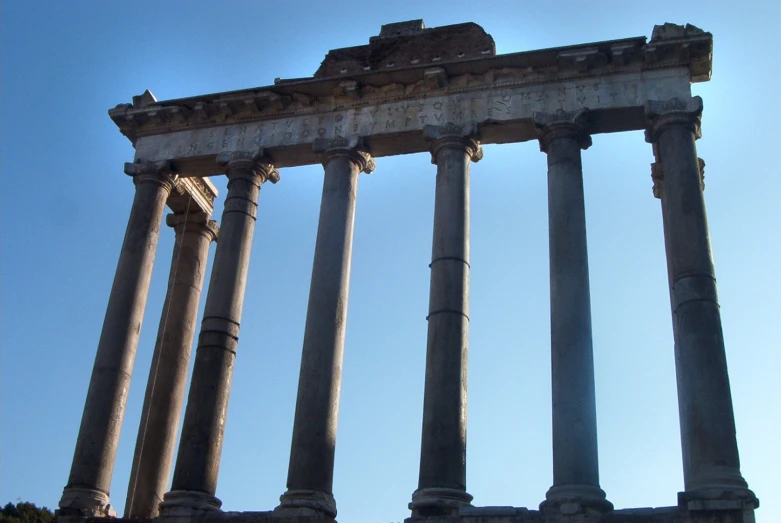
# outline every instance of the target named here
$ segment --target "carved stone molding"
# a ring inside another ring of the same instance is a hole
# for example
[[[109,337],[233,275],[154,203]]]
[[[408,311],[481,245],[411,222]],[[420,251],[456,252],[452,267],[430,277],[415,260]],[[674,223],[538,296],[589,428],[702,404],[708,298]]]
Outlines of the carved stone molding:
[[[336,156],[348,156],[350,160],[358,165],[360,171],[369,174],[375,170],[376,166],[375,162],[365,146],[361,137],[357,136],[352,137],[327,139],[323,138],[318,138],[313,141],[313,150],[322,156],[322,162],[324,165],[332,158]]]
[[[645,138],[648,143],[655,143],[661,133],[670,125],[679,125],[687,127],[693,132],[696,140],[701,137],[701,119],[703,108],[702,97],[697,96],[687,99],[674,98],[664,101],[647,101],[645,105],[645,114],[647,122],[647,128],[645,134]]]
[[[642,61],[649,66],[672,60],[689,64],[692,82],[709,81],[711,74],[712,50],[712,35],[690,24],[683,26],[670,23],[654,26],[650,42],[642,47]]]
[[[165,187],[170,191],[176,184],[178,177],[170,161],[164,161],[146,162],[138,160],[133,163],[125,162],[124,169],[125,174],[132,176],[135,184],[153,182]]]
[[[695,28],[666,24],[648,44],[644,38],[633,38],[505,55],[456,56],[456,60],[426,65],[412,61],[407,66],[378,70],[361,68],[350,75],[277,80],[274,85],[227,93],[221,93],[168,101],[157,101],[149,91],[135,98],[132,104],[120,104],[109,111],[110,117],[133,143],[141,136],[198,128],[213,125],[253,122],[295,115],[312,115],[344,108],[359,108],[384,102],[407,101],[438,95],[482,91],[501,87],[528,86],[604,75],[676,67],[688,67],[691,82],[706,81],[710,78],[712,50],[712,36]]]
[[[175,212],[202,212],[209,216],[213,215],[214,201],[218,193],[217,189],[208,178],[190,177],[179,177],[176,182],[167,202],[168,207]]]
[[[263,153],[261,149],[246,151],[223,152],[217,155],[217,163],[224,168],[229,179],[239,176],[245,173],[260,177],[260,184],[269,181],[275,185],[280,179],[280,175],[278,171],[267,157]]]
[[[592,145],[591,137],[588,132],[589,112],[587,108],[581,110],[568,112],[562,111],[558,111],[554,113],[547,113],[537,112],[533,113],[532,119],[539,132],[539,141],[541,151],[547,153],[550,142],[555,139],[563,137],[572,137],[576,139],[580,147],[585,150]]]
[[[166,215],[166,225],[174,229],[178,236],[186,231],[196,231],[209,237],[211,241],[216,241],[219,234],[219,228],[216,221],[210,219],[206,213],[197,211],[190,213],[177,212]]]
[[[428,141],[432,142],[430,150],[432,157],[432,164],[436,164],[438,153],[445,148],[456,148],[464,150],[469,156],[471,162],[479,162],[483,157],[483,151],[478,139],[479,137],[477,127],[474,123],[463,125],[448,123],[442,126],[432,125],[426,125],[423,130],[424,138]]]
[[[601,67],[607,64],[609,60],[609,56],[595,47],[589,47],[570,51],[563,51],[558,53],[558,65],[559,71],[566,72],[572,71],[581,73]],[[622,56],[622,61],[626,61],[626,56]]]

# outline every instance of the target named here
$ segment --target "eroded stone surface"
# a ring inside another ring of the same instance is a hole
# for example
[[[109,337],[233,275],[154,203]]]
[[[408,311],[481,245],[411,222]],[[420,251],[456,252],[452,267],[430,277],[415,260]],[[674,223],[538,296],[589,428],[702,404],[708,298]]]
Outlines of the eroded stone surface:
[[[557,154],[549,142],[559,139],[563,114],[592,134],[646,129],[656,156],[653,173],[655,195],[662,200],[677,350],[691,373],[707,374],[721,392],[716,410],[699,412],[714,401],[690,374],[679,374],[684,449],[686,492],[679,494],[679,506],[618,510],[586,503],[578,490],[568,490],[554,503],[543,503],[539,511],[513,507],[474,507],[465,489],[461,459],[466,399],[438,384],[434,396],[442,406],[429,418],[435,424],[446,410],[456,422],[447,430],[459,440],[448,448],[456,457],[421,467],[421,483],[410,523],[719,523],[753,523],[757,501],[740,476],[718,315],[696,310],[717,306],[701,192],[704,163],[695,156],[700,116],[690,125],[682,120],[684,113],[701,111],[699,100],[691,97],[690,83],[710,80],[713,36],[692,25],[665,24],[654,28],[651,40],[632,38],[496,56],[492,38],[472,23],[429,29],[420,20],[385,25],[367,45],[330,51],[314,78],[278,80],[271,86],[159,102],[149,90],[108,112],[136,149],[135,161],[127,167],[139,185],[160,185],[164,190],[146,190],[135,206],[158,223],[165,202],[178,214],[194,209],[208,218],[217,192],[205,176],[223,173],[252,187],[230,189],[215,266],[226,263],[240,289],[228,296],[219,280],[210,287],[202,335],[220,337],[198,345],[222,347],[224,353],[234,353],[254,220],[258,185],[279,180],[277,168],[324,162],[327,173],[335,157],[360,144],[352,154],[351,179],[374,168],[372,157],[431,151],[441,171],[468,173],[467,164],[481,157],[479,144],[520,142],[540,138],[548,156]],[[299,467],[297,478],[302,484],[319,474],[316,490],[288,490],[287,510],[259,512],[223,512],[214,496],[232,362],[202,356],[194,378],[177,471],[157,523],[280,523],[331,522],[332,456],[314,456],[319,464]],[[112,375],[92,381],[70,482],[60,503],[59,523],[134,522],[140,520],[93,517],[113,514],[107,494],[126,391],[124,380]],[[435,234],[430,315],[456,317],[458,321],[444,330],[452,338],[438,354],[462,346],[467,322],[468,240],[467,176],[450,192],[438,190],[438,201],[452,200],[441,214],[446,224],[466,223],[453,244],[438,254]],[[116,286],[137,298],[134,307],[110,303],[107,317],[125,318],[104,331],[119,342],[101,342],[97,360],[110,363],[109,374],[130,374],[136,341],[123,334],[127,322],[139,325],[151,262],[150,252],[133,255],[124,246]],[[727,449],[728,465],[720,468],[707,465],[717,462],[689,433],[705,434],[713,448]],[[340,359],[344,320],[341,314],[333,326],[335,343],[316,353]],[[342,265],[343,284],[349,271],[349,248],[339,245],[322,251]],[[680,213],[682,186],[698,195],[696,213]],[[133,215],[127,237],[143,236],[153,251],[158,231],[135,227]],[[438,373],[458,385],[467,368],[459,364]],[[194,437],[205,428],[197,417],[208,410],[219,427],[207,427],[208,438]],[[321,424],[300,424],[305,433],[315,425],[336,432],[335,410]],[[355,191],[349,190],[341,203],[350,224]],[[346,307],[346,285],[342,285],[328,300]],[[341,225],[345,217],[326,212],[320,222]],[[114,404],[99,399],[118,387],[123,389]],[[580,154],[585,135],[578,134],[570,154]],[[224,397],[212,398],[198,382],[204,381]],[[114,420],[105,431],[97,421],[108,414]],[[327,379],[331,392],[338,391],[338,375]],[[321,280],[328,283],[339,270],[329,268]],[[125,274],[123,264],[137,268],[142,274]],[[585,478],[598,490],[594,472]],[[707,344],[698,339],[703,333],[713,334]],[[330,399],[320,410],[335,408]],[[321,496],[328,506],[313,505]],[[448,263],[456,270],[437,270]]]

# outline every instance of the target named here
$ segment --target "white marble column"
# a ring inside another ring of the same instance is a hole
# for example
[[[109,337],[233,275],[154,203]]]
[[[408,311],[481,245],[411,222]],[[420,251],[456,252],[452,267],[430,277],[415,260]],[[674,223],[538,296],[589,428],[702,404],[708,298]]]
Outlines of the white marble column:
[[[427,350],[420,464],[418,489],[414,492],[409,506],[414,517],[444,516],[457,514],[460,507],[469,505],[473,497],[466,492],[467,362],[468,358],[469,294],[469,164],[482,159],[482,150],[476,138],[476,130],[473,125],[461,126],[425,126],[424,135],[431,143],[432,164],[437,164],[434,222],[433,232]]]
[[[194,516],[218,510],[222,503],[215,496],[231,382],[238,344],[239,331],[253,236],[257,212],[257,203],[261,184],[268,180],[275,184],[279,179],[279,173],[258,151],[223,153],[218,156],[218,162],[225,167],[228,180],[228,191],[223,210],[219,240],[217,244],[196,354],[193,372],[171,490],[166,494],[160,508],[160,516]]]
[[[599,485],[597,430],[588,261],[581,151],[592,145],[586,127],[589,112],[582,110],[576,112],[534,113],[533,120],[539,131],[540,149],[547,154],[549,235],[552,397],[553,484],[547,493],[543,508],[552,507],[570,513],[589,509],[604,511],[613,509]]]
[[[702,99],[696,97],[685,100],[649,101],[646,106],[647,125],[646,140],[653,145],[659,165],[655,168],[661,181],[658,187],[665,228],[669,283],[674,324],[675,354],[685,490],[679,497],[682,504],[693,508],[754,506],[756,499],[741,475],[727,365],[704,200],[701,164],[697,157],[695,141],[700,135]]]
[[[166,299],[164,304],[148,380],[132,466],[124,517],[145,519],[157,517],[158,506],[167,490],[186,385],[191,349],[210,244],[217,238],[218,230],[216,223],[205,213],[193,208],[192,212],[181,212],[167,215],[166,223],[175,230],[175,241]]]
[[[274,512],[281,515],[306,515],[335,517],[337,512],[332,490],[335,447],[349,287],[350,269],[358,178],[361,172],[371,173],[375,166],[373,159],[362,147],[359,138],[350,139],[315,139],[314,150],[321,154],[325,172],[303,347],[286,492],[280,498],[280,504]]]
[[[168,162],[125,164],[125,172],[133,177],[136,188],[133,204],[107,308],[88,391],[68,482],[59,504],[61,515],[105,516],[114,515],[109,503],[110,486],[140,330],[144,312],[165,204],[175,180]]]

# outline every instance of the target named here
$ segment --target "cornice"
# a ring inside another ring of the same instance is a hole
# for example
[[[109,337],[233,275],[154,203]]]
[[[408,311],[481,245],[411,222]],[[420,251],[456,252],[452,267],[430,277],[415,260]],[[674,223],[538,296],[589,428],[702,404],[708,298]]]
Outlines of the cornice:
[[[211,181],[205,177],[178,177],[170,194],[167,201],[168,207],[175,213],[188,213],[203,212],[208,218],[212,215],[214,208],[214,201],[219,192]]]
[[[463,60],[440,64],[423,64],[383,71],[379,70],[354,75],[317,79],[276,80],[275,85],[159,102],[148,91],[134,99],[132,104],[121,104],[110,110],[109,115],[123,133],[135,144],[138,137],[226,124],[259,121],[287,116],[313,114],[347,108],[369,106],[382,102],[400,101],[505,87],[542,84],[617,73],[687,66],[693,83],[710,79],[712,52],[712,35],[694,28],[667,24],[654,29],[654,39],[647,43],[645,37],[640,37]]]

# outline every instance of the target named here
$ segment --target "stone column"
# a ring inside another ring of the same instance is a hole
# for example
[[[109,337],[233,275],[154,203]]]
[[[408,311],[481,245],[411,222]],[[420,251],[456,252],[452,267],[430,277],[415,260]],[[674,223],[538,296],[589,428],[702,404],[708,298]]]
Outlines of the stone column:
[[[660,193],[665,227],[669,278],[674,326],[676,367],[685,490],[680,496],[681,502],[691,508],[700,508],[755,505],[756,499],[741,474],[724,344],[703,192],[701,167],[697,155],[695,141],[700,135],[702,99],[696,97],[686,100],[650,101],[645,105],[648,124],[646,140],[654,145],[654,150],[661,167]]]
[[[59,504],[61,515],[105,516],[114,514],[109,504],[109,491],[134,360],[147,297],[165,204],[174,182],[169,162],[125,164],[125,172],[133,177],[136,188],[134,200],[108,304],[89,387],[69,478]]]
[[[586,508],[602,511],[612,509],[599,485],[597,430],[587,245],[581,152],[592,144],[585,127],[588,115],[586,109],[577,112],[533,113],[533,120],[539,131],[540,149],[547,154],[548,172],[548,191],[551,337],[553,478],[553,486],[547,491],[542,507],[559,507],[563,513],[579,512]]]
[[[193,372],[171,490],[165,496],[160,508],[161,516],[196,515],[220,509],[221,503],[215,496],[230,388],[237,348],[246,281],[257,211],[257,202],[261,184],[268,180],[275,184],[279,179],[279,172],[258,152],[231,152],[218,155],[218,162],[225,167],[229,183],[222,218],[220,236],[216,249],[195,360]]]
[[[325,174],[305,330],[286,492],[280,498],[281,503],[274,512],[279,514],[335,516],[337,511],[332,492],[335,446],[349,287],[350,270],[357,187],[360,172],[371,173],[376,165],[370,155],[361,149],[360,139],[316,139],[314,145],[315,152],[321,153]]]
[[[174,229],[176,237],[166,299],[163,309],[147,385],[129,484],[124,517],[138,519],[157,517],[158,506],[167,490],[185,389],[200,297],[210,245],[217,237],[217,224],[205,213],[193,208],[192,212],[169,214],[166,223]]]
[[[469,271],[469,161],[478,162],[482,157],[482,150],[475,138],[477,129],[473,126],[425,126],[424,137],[431,142],[432,163],[437,165],[431,272],[427,349],[419,483],[409,505],[414,517],[444,516],[457,514],[459,506],[468,506],[473,498],[466,491],[466,452]]]

